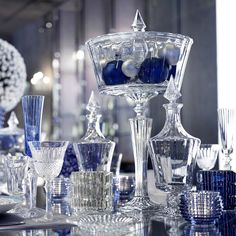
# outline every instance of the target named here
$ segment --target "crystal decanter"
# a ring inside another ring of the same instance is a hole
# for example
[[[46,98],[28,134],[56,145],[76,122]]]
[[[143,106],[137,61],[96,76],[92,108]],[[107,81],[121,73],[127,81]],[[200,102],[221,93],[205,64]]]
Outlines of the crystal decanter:
[[[87,131],[77,144],[73,144],[75,152],[77,157],[79,168],[80,170],[89,171],[110,171],[111,162],[115,146],[114,142],[104,137],[100,129],[100,123],[99,123],[101,116],[99,113],[100,111],[100,106],[96,100],[93,92],[92,91],[89,101],[87,105],[87,109],[90,113],[87,115],[88,123]]]
[[[178,194],[183,191],[191,188],[194,167],[196,162],[195,158],[201,142],[200,139],[194,137],[188,134],[184,129],[181,123],[180,115],[180,111],[182,107],[182,104],[175,102],[181,95],[172,77],[171,78],[166,91],[164,97],[169,100],[169,103],[163,105],[166,111],[166,120],[163,128],[159,134],[150,139],[149,144],[149,148],[155,176],[155,183],[157,188],[167,192],[167,213],[173,216],[178,214],[177,206],[178,204]]]

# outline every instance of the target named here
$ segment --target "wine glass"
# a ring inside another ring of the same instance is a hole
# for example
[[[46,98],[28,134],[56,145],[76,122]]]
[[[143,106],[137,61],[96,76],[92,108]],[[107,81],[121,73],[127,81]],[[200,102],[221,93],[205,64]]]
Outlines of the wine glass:
[[[234,133],[235,131],[235,109],[225,108],[220,108],[222,109],[218,109],[218,124],[219,128],[220,136],[222,151],[225,157],[224,164],[224,169],[227,170],[231,170],[231,155],[233,152]]]
[[[217,144],[201,144],[200,147],[196,160],[197,163],[200,169],[201,168],[203,170],[211,170],[215,165],[219,152],[219,145]]]
[[[44,218],[48,220],[52,218],[52,205],[51,200],[52,190],[51,192],[52,187],[51,183],[53,179],[57,177],[61,171],[64,159],[64,155],[69,142],[67,141],[42,141],[44,142],[36,141],[30,141],[32,142],[28,142],[32,155],[33,159],[33,163],[37,174],[45,180],[46,198],[46,214]]]

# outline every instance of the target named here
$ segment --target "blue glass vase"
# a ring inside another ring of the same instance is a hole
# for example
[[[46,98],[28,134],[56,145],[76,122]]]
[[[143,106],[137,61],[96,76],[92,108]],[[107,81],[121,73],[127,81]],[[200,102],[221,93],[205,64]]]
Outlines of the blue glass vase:
[[[25,142],[25,154],[28,156],[32,157],[32,156],[28,143],[30,141],[40,141],[41,127],[42,116],[44,101],[44,96],[36,95],[26,95],[28,96],[23,96],[22,100],[22,104],[24,120],[24,124]]]

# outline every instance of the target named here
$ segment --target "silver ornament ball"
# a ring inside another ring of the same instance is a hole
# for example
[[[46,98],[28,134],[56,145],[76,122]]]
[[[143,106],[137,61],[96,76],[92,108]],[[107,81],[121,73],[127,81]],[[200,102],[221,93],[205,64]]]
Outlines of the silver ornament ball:
[[[133,78],[138,74],[138,69],[134,60],[133,59],[129,59],[125,61],[124,61],[121,68],[123,73],[128,77]]]

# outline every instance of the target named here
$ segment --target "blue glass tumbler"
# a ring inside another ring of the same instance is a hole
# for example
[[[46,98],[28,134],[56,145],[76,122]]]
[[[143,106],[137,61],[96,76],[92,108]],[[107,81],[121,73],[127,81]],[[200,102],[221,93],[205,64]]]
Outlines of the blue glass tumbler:
[[[200,190],[212,191],[216,191],[220,193],[223,201],[224,206],[224,210],[231,210],[235,208],[236,206],[236,175],[233,171],[227,170],[217,170],[203,171],[201,170],[197,172],[197,189]]]
[[[44,101],[44,96],[36,95],[26,95],[28,96],[23,96],[22,100],[22,104],[24,120],[25,143],[25,155],[32,157],[32,156],[28,143],[30,141],[40,141],[41,127],[42,116]]]

